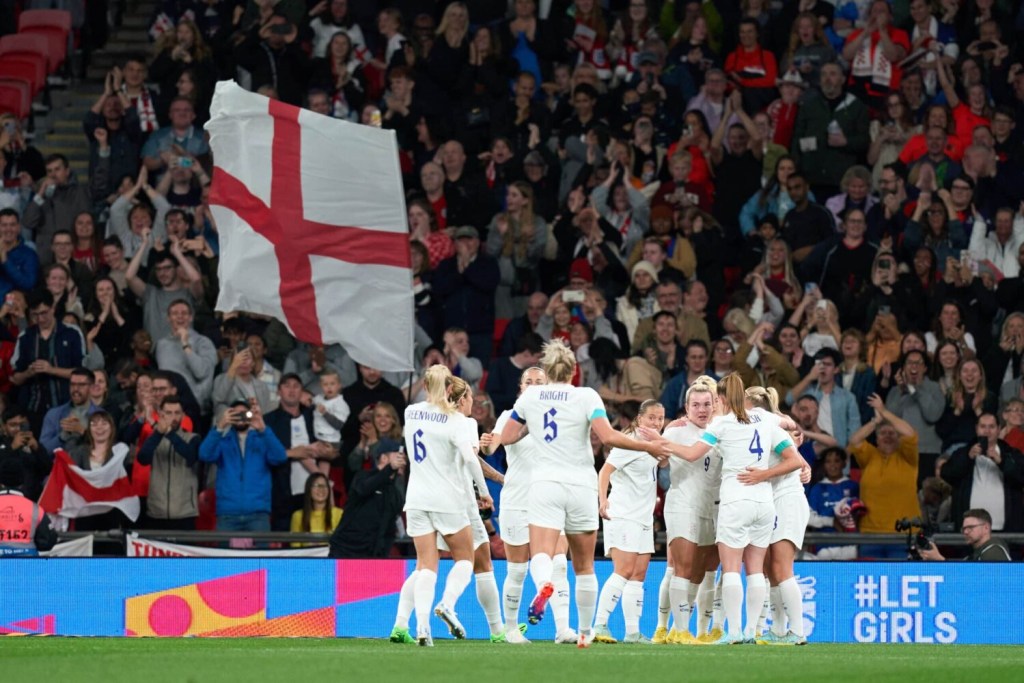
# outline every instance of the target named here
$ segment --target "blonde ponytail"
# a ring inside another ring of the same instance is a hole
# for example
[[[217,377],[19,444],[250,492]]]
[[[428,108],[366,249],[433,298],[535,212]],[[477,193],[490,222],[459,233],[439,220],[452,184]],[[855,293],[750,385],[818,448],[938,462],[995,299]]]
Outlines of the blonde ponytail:
[[[724,403],[735,416],[738,421],[742,423],[748,423],[749,419],[747,415],[745,404],[746,397],[742,380],[737,373],[731,373],[724,378],[718,383],[717,390],[718,396],[723,399]]]
[[[455,412],[453,405],[449,398],[449,392],[452,386],[452,380],[456,379],[452,375],[449,369],[445,365],[437,364],[427,369],[424,376],[424,382],[426,387],[427,401],[441,409],[445,414],[451,414]]]
[[[779,398],[777,390],[771,387],[766,388],[761,386],[753,386],[746,389],[745,394],[754,406],[758,407],[773,413],[779,413]]]

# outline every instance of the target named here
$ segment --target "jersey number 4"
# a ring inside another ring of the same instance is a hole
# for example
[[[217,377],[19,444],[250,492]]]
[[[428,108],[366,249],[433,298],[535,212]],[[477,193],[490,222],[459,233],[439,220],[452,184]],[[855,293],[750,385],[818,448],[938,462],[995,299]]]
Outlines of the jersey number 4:
[[[427,456],[426,448],[420,439],[423,437],[423,430],[417,430],[413,436],[413,455],[416,462],[422,462]]]
[[[760,462],[762,458],[763,452],[758,431],[755,429],[753,437],[748,449],[750,453],[757,455],[757,461]]]
[[[544,440],[546,443],[550,443],[556,439],[558,435],[558,428],[554,418],[557,414],[556,410],[552,408],[544,414]]]

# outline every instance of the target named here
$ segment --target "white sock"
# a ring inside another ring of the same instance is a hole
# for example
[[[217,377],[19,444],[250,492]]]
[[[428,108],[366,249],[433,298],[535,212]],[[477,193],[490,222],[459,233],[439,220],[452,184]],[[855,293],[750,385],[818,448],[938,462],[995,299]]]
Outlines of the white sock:
[[[724,572],[718,576],[716,581],[714,597],[712,609],[713,619],[713,627],[725,631],[724,623],[725,619],[724,604],[722,591]]]
[[[407,578],[403,584],[400,593],[396,617],[394,627],[406,629],[409,627],[409,620],[415,605],[415,591],[416,579],[419,573],[419,570],[414,570]]]
[[[802,605],[802,592],[798,583],[795,577],[791,577],[779,584],[779,588],[781,595],[781,600],[789,620],[788,630],[798,636],[804,636]]]
[[[742,613],[743,591],[741,579],[739,573],[733,572],[723,573],[721,590],[725,624],[727,630],[723,628],[723,631],[732,637],[738,637],[742,634],[741,617]],[[716,616],[716,625],[719,623]]]
[[[417,578],[414,591],[415,610],[418,630],[425,630],[429,632],[430,619],[434,600],[437,575],[433,570],[422,569],[417,572]]]
[[[623,613],[627,635],[637,633],[641,630],[639,624],[643,611],[644,597],[644,585],[642,581],[629,581],[623,591],[622,604]]]
[[[746,622],[747,626],[744,632],[746,637],[753,637],[757,623],[764,605],[766,591],[764,574],[760,574],[747,575],[746,612]]]
[[[772,586],[769,591],[771,605],[772,623],[771,632],[778,636],[783,636],[787,634],[786,622],[786,618],[780,586]]]
[[[500,606],[500,600],[495,577],[493,571],[480,573],[475,575],[476,583],[476,597],[485,615],[492,635],[497,635],[504,632]]]
[[[555,620],[556,634],[569,629],[569,585],[567,575],[569,569],[566,554],[557,554],[552,559],[553,570],[552,568],[551,580],[555,587],[555,591],[549,603]],[[595,583],[595,594],[597,589]]]
[[[687,594],[687,604],[692,608],[696,600],[697,595],[699,591],[699,585],[690,580],[688,589]]]
[[[680,632],[688,631],[690,618],[690,605],[687,599],[691,582],[686,578],[678,576],[674,576],[671,581],[670,586],[670,594],[673,617],[673,628]]]
[[[697,635],[703,635],[709,632],[711,620],[713,615],[713,606],[715,598],[715,589],[716,571],[705,572],[704,578],[699,586],[697,601]]]
[[[765,576],[765,589],[762,607],[756,627],[756,633],[760,634],[764,633],[769,612],[771,608],[771,604],[769,599],[771,586],[769,580]]]
[[[468,585],[473,575],[473,562],[466,560],[455,562],[447,577],[442,598],[442,603],[453,611],[458,600]]]
[[[667,628],[669,617],[671,613],[671,601],[669,591],[670,583],[674,575],[674,567],[667,566],[659,587],[658,618],[658,628]]]
[[[551,582],[552,578],[552,557],[543,553],[538,553],[532,557],[529,566],[529,572],[538,593],[545,583]]]
[[[503,595],[504,611],[507,629],[513,629],[518,628],[519,612],[523,588],[528,570],[528,563],[519,563],[507,562],[507,572],[502,591]]]
[[[575,589],[575,601],[579,619],[579,633],[589,633],[592,627],[598,596],[599,585],[595,573],[581,575],[577,575]]]
[[[619,602],[626,586],[628,582],[627,578],[613,572],[606,581],[601,590],[597,605],[597,609],[595,617],[595,625],[600,626],[607,627],[609,622],[610,616]]]

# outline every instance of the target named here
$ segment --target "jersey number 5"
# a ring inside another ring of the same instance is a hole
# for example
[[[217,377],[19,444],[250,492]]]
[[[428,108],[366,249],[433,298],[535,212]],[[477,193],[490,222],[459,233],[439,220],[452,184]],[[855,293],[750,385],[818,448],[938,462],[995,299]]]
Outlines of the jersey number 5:
[[[754,430],[754,435],[748,449],[750,453],[757,455],[757,461],[760,462],[762,458],[763,450],[761,446],[758,430]]]
[[[558,428],[554,419],[557,413],[555,409],[553,408],[544,414],[544,428],[545,432],[544,437],[544,442],[549,443],[556,439],[558,435]]]
[[[417,430],[413,436],[413,455],[416,462],[422,462],[427,456],[426,447],[420,440],[423,435],[423,430]]]

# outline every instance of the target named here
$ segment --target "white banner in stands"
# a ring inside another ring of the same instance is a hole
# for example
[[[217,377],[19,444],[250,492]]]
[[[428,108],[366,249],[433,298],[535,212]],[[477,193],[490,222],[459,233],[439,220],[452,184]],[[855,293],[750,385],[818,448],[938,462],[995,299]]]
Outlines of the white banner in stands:
[[[241,557],[249,558],[260,557],[309,557],[326,558],[328,554],[328,546],[315,547],[281,549],[277,550],[263,549],[215,548],[177,544],[141,538],[133,533],[127,536],[126,553],[127,557]]]

